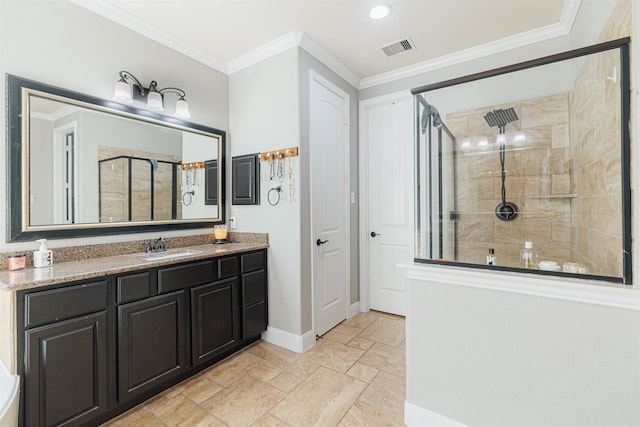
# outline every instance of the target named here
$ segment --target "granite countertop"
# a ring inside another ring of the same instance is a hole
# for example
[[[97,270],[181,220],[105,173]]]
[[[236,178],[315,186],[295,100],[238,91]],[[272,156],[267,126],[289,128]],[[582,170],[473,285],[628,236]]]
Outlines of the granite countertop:
[[[92,278],[174,264],[249,251],[267,248],[269,245],[265,243],[229,243],[220,245],[212,244],[184,247],[173,251],[183,251],[187,250],[194,253],[177,257],[150,261],[143,258],[150,254],[137,253],[89,259],[80,261],[74,261],[56,264],[50,267],[38,268],[31,268],[15,271],[0,271],[0,291],[16,292],[20,290],[37,288],[67,282]],[[169,248],[168,253],[172,252]]]

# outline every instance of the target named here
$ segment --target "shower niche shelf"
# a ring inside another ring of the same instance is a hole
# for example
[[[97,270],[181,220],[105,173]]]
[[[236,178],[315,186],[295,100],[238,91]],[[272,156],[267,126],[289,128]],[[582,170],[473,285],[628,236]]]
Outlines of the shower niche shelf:
[[[554,194],[548,195],[532,196],[528,196],[524,198],[526,199],[540,200],[551,199],[573,199],[578,197],[578,195],[576,194],[570,193],[568,194]]]

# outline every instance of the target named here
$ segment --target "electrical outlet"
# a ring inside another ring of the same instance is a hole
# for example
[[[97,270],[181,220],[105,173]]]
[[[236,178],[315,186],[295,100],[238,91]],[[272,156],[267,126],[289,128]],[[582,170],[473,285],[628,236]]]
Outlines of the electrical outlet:
[[[230,217],[229,221],[231,230],[232,229],[236,229],[237,228],[237,224],[236,219],[235,217]]]

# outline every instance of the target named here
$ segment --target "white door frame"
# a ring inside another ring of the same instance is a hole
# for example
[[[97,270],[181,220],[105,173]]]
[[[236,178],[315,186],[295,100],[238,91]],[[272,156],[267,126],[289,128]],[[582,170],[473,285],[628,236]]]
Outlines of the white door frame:
[[[345,141],[344,153],[345,189],[344,199],[345,207],[344,217],[346,250],[350,257],[345,264],[346,288],[345,315],[345,319],[349,317],[350,312],[351,288],[350,278],[351,248],[349,236],[350,236],[350,158],[350,113],[349,106],[350,98],[349,94],[334,84],[314,70],[309,70],[309,96],[311,94],[311,87],[314,82],[323,86],[329,90],[335,93],[344,99],[345,115],[344,135]],[[315,284],[315,252],[312,248],[311,253],[311,279],[312,287],[311,292],[312,322],[313,334],[316,335]],[[310,225],[310,241],[313,246],[315,241],[314,212],[312,204],[310,211],[311,218]],[[310,189],[313,188],[312,160],[310,160]],[[309,114],[311,109],[312,96],[309,97]],[[311,143],[311,137],[309,133],[309,146]],[[310,201],[314,196],[312,192]]]
[[[369,198],[368,193],[369,189],[368,180],[369,166],[368,161],[369,151],[368,146],[367,123],[367,110],[370,108],[396,101],[405,101],[413,98],[409,89],[389,94],[360,101],[359,104],[359,142],[358,146],[359,154],[359,231],[360,260],[359,264],[360,282],[359,280],[360,312],[366,312],[370,310],[370,288],[369,265],[369,219],[368,214]]]

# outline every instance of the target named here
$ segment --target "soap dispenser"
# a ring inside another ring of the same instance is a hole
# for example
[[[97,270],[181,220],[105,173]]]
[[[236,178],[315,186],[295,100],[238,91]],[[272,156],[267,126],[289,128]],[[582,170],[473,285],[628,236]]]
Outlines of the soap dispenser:
[[[33,259],[34,267],[40,268],[41,267],[47,267],[53,265],[52,251],[47,249],[46,244],[46,239],[42,239],[35,241],[40,243],[39,249],[33,252]]]

